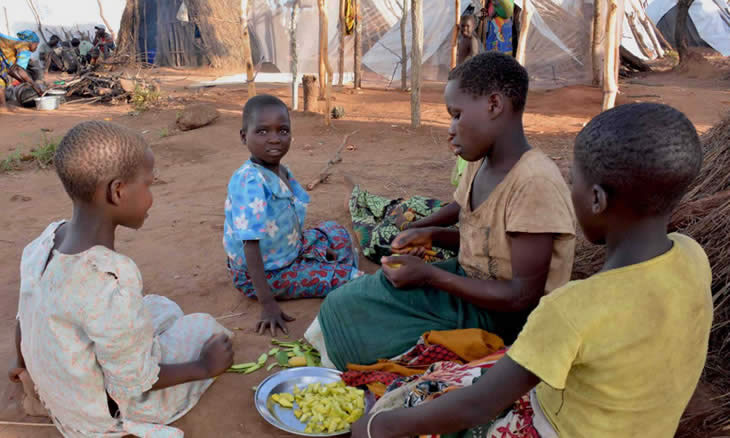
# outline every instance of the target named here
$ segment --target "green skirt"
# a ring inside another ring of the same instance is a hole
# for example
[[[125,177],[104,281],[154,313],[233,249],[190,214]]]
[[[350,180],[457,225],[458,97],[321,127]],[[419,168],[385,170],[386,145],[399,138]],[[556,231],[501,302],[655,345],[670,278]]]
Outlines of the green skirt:
[[[489,312],[440,290],[428,287],[403,290],[395,289],[379,270],[375,275],[366,275],[351,281],[330,293],[321,306],[318,317],[322,330],[328,356],[338,369],[345,370],[348,363],[365,365],[375,363],[378,359],[394,357],[413,347],[424,333],[433,330],[447,330],[471,328],[479,328],[495,333],[495,320]],[[448,261],[435,264],[441,269],[462,276],[466,275],[454,258]]]

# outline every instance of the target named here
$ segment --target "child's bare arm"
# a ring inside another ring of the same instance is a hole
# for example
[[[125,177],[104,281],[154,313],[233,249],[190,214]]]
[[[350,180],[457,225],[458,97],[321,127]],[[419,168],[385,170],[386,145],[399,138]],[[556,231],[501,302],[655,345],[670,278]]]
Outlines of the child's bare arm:
[[[193,381],[202,380],[215,377],[225,372],[233,364],[233,358],[232,343],[229,337],[223,334],[215,335],[208,339],[202,348],[199,360],[186,363],[174,364],[160,364],[160,369],[156,383],[152,386],[151,390],[157,390]]]
[[[367,428],[369,416],[364,417],[353,425],[352,438],[365,438],[369,436],[382,438],[414,436],[456,432],[485,424],[492,420],[519,398],[531,390],[540,381],[536,376],[506,356],[473,385],[456,391],[452,391],[436,399],[415,408],[399,409],[381,413],[372,421],[369,435]]]
[[[458,222],[460,210],[459,204],[455,202],[451,202],[433,214],[412,223],[407,227],[409,229],[414,228],[437,227],[448,227],[454,225]]]
[[[251,241],[244,241],[244,253],[246,260],[248,272],[251,277],[258,301],[262,304],[262,314],[257,326],[258,333],[263,334],[268,327],[274,337],[278,326],[284,333],[288,334],[288,329],[285,323],[295,319],[282,312],[280,307],[276,301],[268,283],[266,279],[264,264],[259,245],[259,241],[249,240]]]
[[[537,234],[519,233],[511,237],[511,254],[512,280],[483,280],[455,275],[426,263],[415,257],[383,258],[383,272],[392,284],[399,288],[427,285],[461,298],[479,307],[496,311],[511,312],[521,311],[537,304],[543,295],[552,257],[553,241],[553,234]],[[397,263],[401,266],[395,270],[389,264]]]

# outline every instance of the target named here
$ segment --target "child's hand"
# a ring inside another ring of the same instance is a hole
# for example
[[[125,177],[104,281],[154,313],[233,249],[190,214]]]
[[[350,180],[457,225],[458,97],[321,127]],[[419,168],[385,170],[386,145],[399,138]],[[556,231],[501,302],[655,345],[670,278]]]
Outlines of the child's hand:
[[[432,231],[428,228],[417,228],[404,231],[398,234],[391,244],[391,250],[397,254],[406,254],[421,257],[425,256],[425,251],[432,248]]]
[[[226,334],[218,334],[210,337],[203,346],[200,355],[199,362],[204,368],[209,379],[215,377],[225,372],[233,363],[233,358],[232,341]]]
[[[263,307],[260,319],[256,326],[256,330],[259,335],[263,335],[268,327],[270,330],[272,337],[276,336],[276,331],[277,327],[281,329],[283,333],[288,334],[288,329],[285,322],[290,322],[295,320],[295,318],[282,312],[278,304],[274,300],[269,304],[264,304]]]
[[[11,382],[16,383],[21,383],[20,376],[24,371],[27,371],[23,368],[17,367],[11,367],[8,372],[8,376]]]
[[[383,257],[381,260],[382,266],[382,270],[385,276],[393,286],[400,289],[404,288],[424,286],[428,282],[435,267],[422,261],[419,257],[404,255],[400,256]]]

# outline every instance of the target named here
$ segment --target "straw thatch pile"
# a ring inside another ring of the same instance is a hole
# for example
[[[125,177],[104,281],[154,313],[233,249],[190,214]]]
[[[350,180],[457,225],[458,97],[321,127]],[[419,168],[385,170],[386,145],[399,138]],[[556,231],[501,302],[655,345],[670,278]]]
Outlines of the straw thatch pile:
[[[688,436],[706,437],[730,435],[730,113],[702,137],[704,153],[704,163],[698,178],[673,215],[669,227],[669,231],[678,231],[692,237],[702,245],[708,256],[713,270],[713,283],[712,288],[715,310],[707,364],[702,379],[703,394],[710,399],[709,408],[705,402],[705,407],[694,412],[690,409],[686,414],[678,436]],[[585,278],[600,269],[603,261],[603,249],[592,245],[580,237],[577,247],[574,278]]]

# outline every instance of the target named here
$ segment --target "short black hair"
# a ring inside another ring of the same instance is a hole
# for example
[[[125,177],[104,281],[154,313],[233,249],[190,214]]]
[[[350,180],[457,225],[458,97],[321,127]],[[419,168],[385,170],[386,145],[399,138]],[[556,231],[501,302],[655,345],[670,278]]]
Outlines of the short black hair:
[[[247,100],[247,101],[243,109],[242,126],[244,131],[247,129],[253,115],[266,106],[281,106],[289,115],[288,107],[282,100],[275,96],[266,94],[261,94]]]
[[[492,51],[483,53],[473,57],[456,67],[449,73],[448,80],[458,80],[460,89],[465,92],[475,97],[483,96],[495,92],[499,92],[509,98],[515,111],[520,112],[524,110],[526,102],[529,84],[529,79],[526,69],[511,56]]]
[[[701,169],[703,157],[701,142],[694,126],[683,113],[667,105],[652,103],[637,103],[619,106],[597,116],[584,127],[575,139],[574,160],[589,181],[600,185],[611,195],[622,198],[638,213],[646,216],[670,213],[680,201]]]
[[[64,137],[57,148],[53,161],[57,173],[70,197],[75,200],[91,202],[99,184],[108,178],[118,178],[128,180],[136,175],[144,160],[144,155],[148,145],[141,135],[119,125],[100,121],[88,121],[74,126]]]
[[[471,20],[476,26],[476,21],[477,21],[475,16],[471,14],[464,14],[466,15],[462,15],[460,20],[460,24],[465,20]]]
[[[60,39],[57,34],[56,36],[55,34],[51,36],[49,40],[49,45],[55,45],[59,43],[60,41]]]
[[[71,45],[74,47],[76,47],[80,46],[80,41],[79,39],[74,37],[71,41]]]

